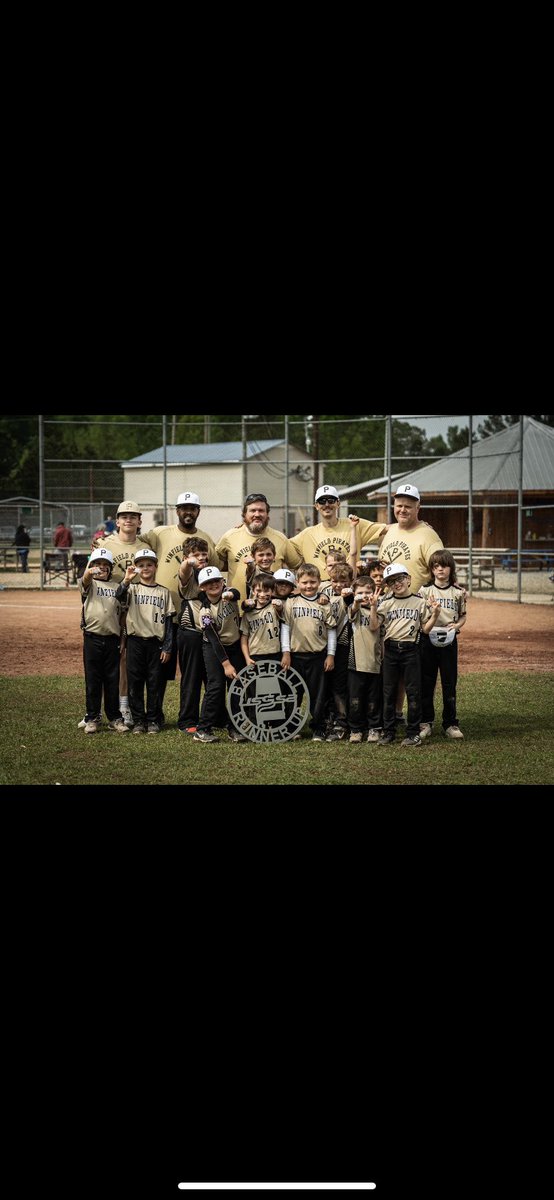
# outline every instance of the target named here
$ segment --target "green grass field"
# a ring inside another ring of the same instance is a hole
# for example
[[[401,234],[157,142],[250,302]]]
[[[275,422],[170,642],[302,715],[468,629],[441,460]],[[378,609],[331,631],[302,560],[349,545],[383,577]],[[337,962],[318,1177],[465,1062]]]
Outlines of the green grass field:
[[[76,726],[84,711],[84,686],[80,678],[50,677],[0,678],[1,713],[0,734],[0,783],[6,785],[84,785],[103,779],[114,784],[109,793],[111,801],[123,796],[118,787],[124,780],[186,787],[193,785],[267,785],[332,787],[347,800],[349,786],[375,783],[374,771],[378,771],[378,785],[403,784],[442,788],[452,785],[546,785],[554,779],[554,674],[528,675],[507,672],[462,676],[458,686],[458,715],[466,740],[452,743],[442,737],[440,687],[433,736],[419,749],[401,749],[399,740],[392,746],[312,743],[306,729],[301,741],[272,745],[233,744],[223,732],[219,744],[201,745],[177,730],[178,681],[168,685],[165,703],[167,728],[157,736],[118,735],[105,731],[90,737]]]

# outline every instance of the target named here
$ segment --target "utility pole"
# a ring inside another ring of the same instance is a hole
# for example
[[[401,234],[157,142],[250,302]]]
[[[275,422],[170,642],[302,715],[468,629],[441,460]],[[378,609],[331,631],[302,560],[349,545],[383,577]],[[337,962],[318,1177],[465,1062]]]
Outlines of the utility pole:
[[[315,461],[314,468],[314,496],[319,487],[319,461],[320,433],[320,418],[316,415],[311,418],[312,422],[313,436],[313,452]]]

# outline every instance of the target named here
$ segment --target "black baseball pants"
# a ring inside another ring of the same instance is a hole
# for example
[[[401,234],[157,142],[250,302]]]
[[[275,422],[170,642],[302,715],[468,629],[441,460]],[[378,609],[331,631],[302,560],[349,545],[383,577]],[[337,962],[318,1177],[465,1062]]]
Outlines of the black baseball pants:
[[[443,704],[442,723],[443,729],[459,725],[456,713],[456,692],[458,669],[458,651],[457,636],[447,647],[434,647],[427,635],[421,634],[422,697],[422,721],[432,724],[435,718],[434,693],[438,675],[440,674]]]
[[[157,637],[145,638],[127,634],[127,666],[129,705],[134,723],[157,722],[157,714],[159,710],[159,694],[161,663],[160,658],[161,642]],[[146,686],[146,711],[144,704],[144,690]]]
[[[325,707],[329,689],[328,675],[323,668],[327,653],[327,649],[316,652],[292,652],[291,657],[291,665],[303,679],[309,692],[312,735],[325,735]]]
[[[176,679],[176,669],[178,653],[177,640],[177,628],[176,624],[172,622],[172,642],[169,662],[160,665],[160,676],[158,698],[158,708],[155,720],[162,727],[165,721],[163,709],[163,704],[167,683]]]
[[[86,692],[86,721],[100,717],[102,705],[102,691],[104,694],[104,706],[108,722],[122,718],[119,707],[119,649],[120,639],[118,635],[102,635],[84,632],[83,656]]]
[[[407,697],[407,719],[406,734],[410,737],[419,735],[421,719],[421,659],[419,643],[386,639],[384,644],[383,671],[383,728],[385,733],[395,734],[396,727],[395,718],[397,692],[399,680],[403,679]]]
[[[334,670],[327,675],[328,696],[326,706],[326,714],[333,726],[347,730],[347,709],[349,644],[336,643],[335,662]]]
[[[234,727],[229,717],[226,707],[226,690],[227,680],[221,663],[211,646],[208,642],[203,642],[202,647],[204,664],[206,675],[206,685],[198,723],[198,731],[203,732],[212,732],[214,726],[230,729]],[[237,671],[242,670],[246,664],[242,652],[239,639],[234,643],[224,647],[227,656]]]
[[[202,633],[191,629],[179,627],[177,631],[177,649],[180,672],[180,706],[178,718],[178,728],[184,730],[198,725],[202,682],[206,683],[206,678],[202,648]]]
[[[382,681],[381,672],[375,673],[351,670],[347,671],[348,701],[348,723],[351,732],[365,732],[382,728]]]

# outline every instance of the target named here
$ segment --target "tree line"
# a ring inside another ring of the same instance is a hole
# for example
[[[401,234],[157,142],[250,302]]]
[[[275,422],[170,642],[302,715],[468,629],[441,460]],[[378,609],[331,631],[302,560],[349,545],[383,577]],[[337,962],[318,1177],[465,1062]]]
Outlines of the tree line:
[[[76,462],[110,460],[117,463],[155,449],[163,443],[162,418],[156,414],[137,417],[122,414],[62,416],[48,414],[44,426],[44,458]],[[347,460],[338,463],[331,474],[344,486],[384,476],[386,469],[385,420],[362,417],[359,411],[351,415],[338,412],[333,414],[289,416],[289,443],[323,460]],[[245,428],[247,440],[255,443],[284,437],[284,415],[249,415],[244,426],[241,414],[187,414],[167,416],[167,444],[198,444],[228,441],[240,442]],[[39,447],[38,418],[34,416],[8,417],[0,417],[0,463],[3,500],[16,495],[37,497],[39,488]],[[439,458],[462,449],[468,444],[468,427],[448,426],[447,436],[428,437],[422,427],[394,418],[392,424],[392,474],[419,469],[434,457]],[[500,416],[495,414],[487,417],[473,432],[474,442],[519,421],[519,416]],[[553,415],[536,415],[535,420],[554,425]]]

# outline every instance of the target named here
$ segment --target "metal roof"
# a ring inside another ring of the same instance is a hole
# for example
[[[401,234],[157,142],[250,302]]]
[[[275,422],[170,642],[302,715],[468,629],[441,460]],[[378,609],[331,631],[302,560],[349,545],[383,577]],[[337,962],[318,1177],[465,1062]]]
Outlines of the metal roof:
[[[473,466],[472,491],[517,491],[519,486],[519,447],[520,431],[518,423],[474,443],[472,448]],[[552,491],[554,487],[554,429],[529,417],[523,417],[523,491]],[[469,447],[417,470],[406,473],[396,481],[397,486],[403,480],[417,486],[421,494],[466,493],[469,489]],[[368,481],[369,488],[373,481]]]
[[[166,445],[166,460],[168,465],[191,465],[230,462],[240,463],[242,459],[242,441],[201,444]],[[121,467],[158,465],[163,463],[163,446],[121,463]],[[274,439],[270,440],[246,441],[247,458],[253,458],[285,443],[283,439]]]
[[[363,492],[368,488],[375,489],[383,485],[388,483],[388,475],[384,475],[371,480],[346,487],[338,486],[336,489],[341,499]],[[391,474],[391,480],[394,481],[399,478],[403,473]]]

